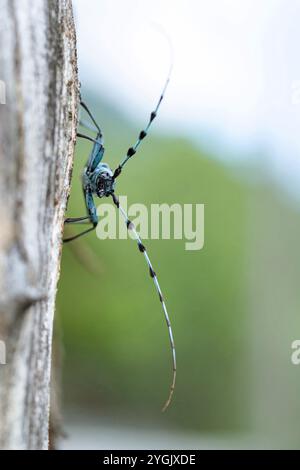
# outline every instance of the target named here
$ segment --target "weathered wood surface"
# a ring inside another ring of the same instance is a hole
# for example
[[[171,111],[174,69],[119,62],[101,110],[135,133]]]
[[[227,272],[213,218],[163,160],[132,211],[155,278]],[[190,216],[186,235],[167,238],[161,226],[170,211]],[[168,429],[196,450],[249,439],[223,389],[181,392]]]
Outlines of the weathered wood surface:
[[[61,241],[64,214],[69,191],[77,122],[78,94],[76,42],[71,0],[0,0],[0,79],[6,96],[0,102],[0,340],[6,343],[6,365],[0,365],[0,448],[19,449],[48,449],[48,433],[52,330],[56,291],[60,267]]]

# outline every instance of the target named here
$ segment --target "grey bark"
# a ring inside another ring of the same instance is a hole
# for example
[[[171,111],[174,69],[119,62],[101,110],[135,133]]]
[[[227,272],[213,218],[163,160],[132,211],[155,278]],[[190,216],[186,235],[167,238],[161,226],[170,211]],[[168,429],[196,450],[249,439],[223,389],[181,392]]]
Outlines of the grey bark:
[[[4,341],[6,348],[6,365],[0,364],[0,448],[13,449],[48,449],[48,435],[52,329],[57,283],[59,274],[63,220],[69,191],[77,122],[78,95],[76,43],[71,0],[0,0],[0,76],[2,96],[0,102],[0,336],[3,363]]]

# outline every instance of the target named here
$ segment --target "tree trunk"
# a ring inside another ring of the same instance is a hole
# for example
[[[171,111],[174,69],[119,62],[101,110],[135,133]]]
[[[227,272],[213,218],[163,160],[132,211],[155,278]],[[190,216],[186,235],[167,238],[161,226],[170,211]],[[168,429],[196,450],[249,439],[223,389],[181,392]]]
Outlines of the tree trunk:
[[[76,52],[76,43],[71,0],[0,0],[0,80],[1,84],[0,117],[0,351],[0,447],[8,449],[48,449],[48,435],[52,329],[57,281],[59,276],[63,220],[69,191],[77,124],[78,90]]]

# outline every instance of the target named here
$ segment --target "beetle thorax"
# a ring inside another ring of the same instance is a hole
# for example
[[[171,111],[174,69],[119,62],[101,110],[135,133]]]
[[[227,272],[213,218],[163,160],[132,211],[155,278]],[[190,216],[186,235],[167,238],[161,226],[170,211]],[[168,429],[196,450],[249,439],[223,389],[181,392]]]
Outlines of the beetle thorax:
[[[86,181],[89,185],[93,193],[97,195],[100,198],[111,195],[113,193],[115,182],[114,184],[113,173],[109,166],[105,163],[101,163],[94,171],[90,172],[85,172],[84,178],[89,181]]]

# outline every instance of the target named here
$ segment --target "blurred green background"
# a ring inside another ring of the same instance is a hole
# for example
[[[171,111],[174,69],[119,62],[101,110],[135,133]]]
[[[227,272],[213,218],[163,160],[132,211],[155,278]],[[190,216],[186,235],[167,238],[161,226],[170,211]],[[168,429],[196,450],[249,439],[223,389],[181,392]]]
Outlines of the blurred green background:
[[[175,432],[216,435],[253,436],[258,446],[267,441],[271,446],[294,447],[300,442],[300,369],[291,364],[291,342],[300,336],[299,306],[300,232],[299,211],[295,203],[276,186],[261,163],[263,155],[254,155],[252,161],[239,166],[223,163],[180,136],[159,134],[159,117],[154,129],[118,181],[116,193],[128,196],[128,204],[139,202],[150,208],[150,203],[205,203],[205,245],[201,251],[185,251],[183,240],[149,240],[145,242],[159,278],[170,313],[178,356],[178,380],[173,402],[166,413],[161,414],[161,407],[166,399],[171,378],[171,357],[167,332],[161,309],[144,261],[132,240],[100,240],[93,233],[64,247],[56,316],[57,326],[63,336],[64,407],[71,412],[81,411],[112,423],[169,430]],[[131,123],[107,103],[90,94],[86,99],[104,131],[106,151],[104,161],[115,168],[126,150],[135,140],[141,124]],[[71,196],[69,201],[68,216],[82,216],[85,212],[79,176],[92,146],[79,139],[77,144]]]

